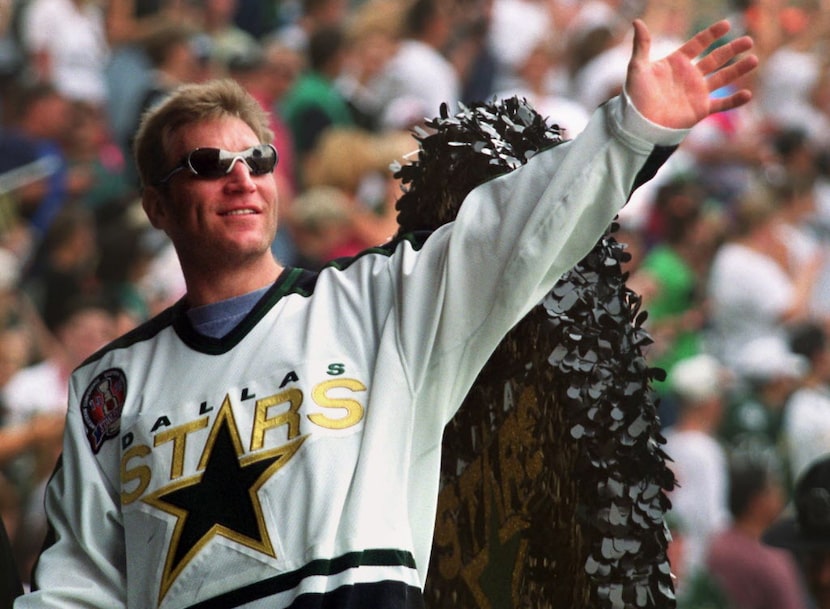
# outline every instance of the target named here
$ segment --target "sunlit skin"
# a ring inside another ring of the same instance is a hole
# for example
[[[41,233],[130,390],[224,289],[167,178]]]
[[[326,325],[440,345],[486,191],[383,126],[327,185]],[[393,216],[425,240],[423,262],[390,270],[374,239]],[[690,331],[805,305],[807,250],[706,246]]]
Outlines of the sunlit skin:
[[[214,302],[267,286],[275,280],[282,268],[272,255],[270,247],[276,231],[278,195],[274,174],[252,175],[244,163],[237,161],[228,175],[214,179],[201,179],[186,171],[177,172],[165,186],[147,187],[142,202],[153,225],[167,233],[176,248],[186,280],[188,305],[193,306]],[[191,150],[201,147],[215,147],[230,151],[241,151],[260,143],[251,128],[242,120],[230,116],[185,126],[173,138],[167,156],[171,170]]]
[[[710,93],[736,81],[756,68],[759,61],[755,55],[747,54],[728,65],[737,56],[751,50],[753,46],[752,38],[742,36],[719,47],[701,59],[697,59],[711,44],[729,32],[730,26],[727,21],[720,21],[701,31],[667,57],[650,62],[651,35],[642,20],[635,20],[633,50],[627,73],[626,87],[636,108],[647,118],[662,126],[681,129],[690,128],[710,114],[727,110],[743,105],[751,99],[751,92],[745,88],[723,97],[711,97]]]

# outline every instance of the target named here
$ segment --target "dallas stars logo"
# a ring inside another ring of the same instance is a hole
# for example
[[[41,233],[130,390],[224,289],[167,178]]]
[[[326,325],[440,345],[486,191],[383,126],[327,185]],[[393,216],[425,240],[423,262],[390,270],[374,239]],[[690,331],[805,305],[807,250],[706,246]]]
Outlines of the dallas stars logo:
[[[245,455],[231,409],[229,398],[226,396],[215,421],[199,462],[200,474],[178,481],[147,496],[144,501],[154,507],[174,516],[176,521],[166,558],[159,598],[163,598],[172,583],[196,554],[214,538],[220,536],[272,557],[275,555],[265,522],[258,493],[263,484],[295,454],[306,438],[300,437],[278,448],[249,455]]]

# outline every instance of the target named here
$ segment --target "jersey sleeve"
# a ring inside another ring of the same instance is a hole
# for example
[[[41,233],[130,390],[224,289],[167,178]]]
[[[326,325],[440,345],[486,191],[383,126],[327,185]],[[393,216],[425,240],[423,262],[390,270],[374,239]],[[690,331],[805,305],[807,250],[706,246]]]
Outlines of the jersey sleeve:
[[[104,472],[90,447],[79,405],[79,394],[70,387],[69,404],[62,456],[46,488],[45,505],[49,526],[46,543],[36,565],[31,592],[17,599],[13,609],[46,608],[101,607],[116,608],[126,606],[124,538],[119,495],[110,477],[117,472]]]
[[[487,359],[506,333],[542,299],[562,274],[574,266],[593,248],[639,183],[651,176],[686,134],[685,130],[665,129],[643,118],[623,95],[599,108],[583,132],[573,140],[534,156],[525,166],[475,188],[464,201],[455,221],[440,228],[428,239],[409,267],[396,270],[402,279],[398,292],[400,353],[415,391],[441,391],[432,398],[437,407],[446,407],[442,422],[449,420]]]

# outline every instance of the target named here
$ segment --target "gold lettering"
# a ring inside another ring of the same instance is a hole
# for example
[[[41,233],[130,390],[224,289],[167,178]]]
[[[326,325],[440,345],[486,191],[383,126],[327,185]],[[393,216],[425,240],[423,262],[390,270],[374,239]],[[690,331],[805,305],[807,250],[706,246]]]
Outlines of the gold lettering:
[[[527,478],[522,459],[522,451],[531,445],[532,438],[523,438],[522,430],[513,417],[507,419],[502,427],[497,449],[498,453],[499,489],[502,503],[508,512],[521,508],[526,491],[525,485]]]
[[[127,505],[137,500],[148,486],[151,479],[151,469],[146,465],[139,465],[128,470],[128,462],[134,458],[140,458],[145,457],[150,454],[151,448],[146,445],[136,445],[125,451],[121,461],[121,479],[122,489],[128,484],[134,481],[138,482],[137,486],[133,491],[129,492],[122,490],[121,497],[121,501],[122,505]]]
[[[303,394],[301,390],[296,388],[291,388],[282,392],[256,401],[255,414],[249,449],[253,451],[261,449],[264,445],[264,438],[266,431],[285,425],[287,429],[287,439],[292,440],[300,434],[300,420],[299,409],[303,400]],[[280,413],[272,418],[268,418],[268,412],[270,408],[285,403],[289,404],[288,410]]]
[[[183,475],[184,460],[187,434],[206,428],[208,424],[208,418],[203,418],[186,424],[160,432],[154,437],[154,446],[157,447],[172,440],[173,444],[170,477],[171,481]]]
[[[227,429],[236,454],[240,457],[243,453],[243,448],[234,416],[229,395],[226,394],[210,432],[198,464],[198,470],[204,470],[207,466],[208,460],[215,444],[217,435],[222,427],[221,423],[224,419],[227,423]]]
[[[349,398],[332,398],[327,393],[332,389],[347,389],[354,392],[367,390],[364,384],[355,379],[335,379],[318,384],[312,391],[312,398],[317,405],[323,408],[336,408],[346,410],[345,416],[338,418],[331,418],[321,413],[307,415],[310,421],[322,427],[330,429],[345,429],[355,425],[361,421],[364,415],[364,409],[360,402]]]

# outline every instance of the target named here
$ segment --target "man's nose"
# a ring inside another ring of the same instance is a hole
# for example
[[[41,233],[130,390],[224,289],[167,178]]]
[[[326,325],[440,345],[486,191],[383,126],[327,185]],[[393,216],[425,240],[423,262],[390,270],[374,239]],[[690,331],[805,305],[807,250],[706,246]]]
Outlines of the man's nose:
[[[235,184],[253,185],[252,173],[251,170],[247,164],[240,156],[232,160],[231,166],[226,176],[229,182]]]

